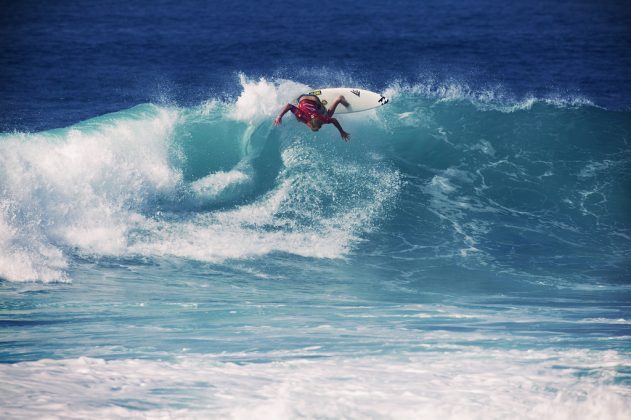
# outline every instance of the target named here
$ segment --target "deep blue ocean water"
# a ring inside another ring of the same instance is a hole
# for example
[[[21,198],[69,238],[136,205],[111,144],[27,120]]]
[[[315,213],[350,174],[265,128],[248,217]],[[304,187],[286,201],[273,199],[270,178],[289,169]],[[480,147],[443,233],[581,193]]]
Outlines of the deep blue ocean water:
[[[498,1],[261,3],[251,2],[29,2],[3,2],[0,20],[0,412],[3,418],[428,418],[627,419],[631,414],[631,8],[624,2],[531,2],[518,5]],[[358,86],[385,94],[391,102],[380,109],[337,117],[353,138],[345,144],[332,126],[313,134],[287,115],[279,128],[271,121],[286,102],[315,87]]]

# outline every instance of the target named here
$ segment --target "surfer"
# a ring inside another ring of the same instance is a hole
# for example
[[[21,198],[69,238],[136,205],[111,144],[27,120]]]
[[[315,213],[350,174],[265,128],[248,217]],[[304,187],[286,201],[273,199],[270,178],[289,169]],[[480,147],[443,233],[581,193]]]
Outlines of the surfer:
[[[345,106],[349,105],[344,96],[340,96],[333,102],[328,111],[322,104],[316,95],[305,94],[298,97],[298,107],[288,103],[274,120],[274,125],[280,125],[284,114],[290,111],[294,114],[297,120],[307,125],[313,131],[317,131],[321,128],[322,124],[333,124],[338,130],[343,140],[347,142],[350,138],[350,134],[344,131],[337,119],[332,117],[337,107],[340,103]]]

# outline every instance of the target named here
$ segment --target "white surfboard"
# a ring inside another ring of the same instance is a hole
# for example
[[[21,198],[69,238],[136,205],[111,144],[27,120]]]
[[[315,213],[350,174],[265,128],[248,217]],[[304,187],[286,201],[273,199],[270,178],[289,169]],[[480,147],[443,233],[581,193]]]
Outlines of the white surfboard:
[[[325,108],[341,95],[345,98],[349,104],[348,108],[341,104],[336,109],[335,114],[341,114],[365,111],[374,108],[387,104],[390,101],[382,95],[374,92],[363,89],[351,88],[327,88],[323,89],[319,89],[309,92],[310,95],[314,95],[318,97]]]

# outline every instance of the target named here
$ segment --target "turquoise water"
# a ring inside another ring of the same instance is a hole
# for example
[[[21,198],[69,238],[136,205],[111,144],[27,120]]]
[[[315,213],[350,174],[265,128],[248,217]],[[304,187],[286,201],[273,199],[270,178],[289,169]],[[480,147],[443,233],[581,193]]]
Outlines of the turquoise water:
[[[630,412],[631,193],[630,112],[605,110],[580,97],[508,98],[499,91],[476,91],[459,84],[391,84],[383,89],[392,102],[378,110],[338,117],[353,139],[346,145],[328,125],[315,135],[288,117],[276,128],[271,120],[286,100],[312,87],[291,80],[242,78],[238,97],[208,100],[192,107],[147,103],[52,131],[4,133],[0,139],[0,267],[1,287],[0,400],[8,418],[30,415],[141,417],[510,418],[626,418]]]

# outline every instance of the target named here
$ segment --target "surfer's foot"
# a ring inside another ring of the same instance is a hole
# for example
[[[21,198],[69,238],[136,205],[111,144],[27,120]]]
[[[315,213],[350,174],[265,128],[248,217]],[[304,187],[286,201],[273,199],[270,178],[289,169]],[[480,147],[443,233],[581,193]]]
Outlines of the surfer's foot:
[[[340,103],[346,107],[350,106],[349,105],[349,104],[344,97],[345,96],[341,96],[338,98]]]

